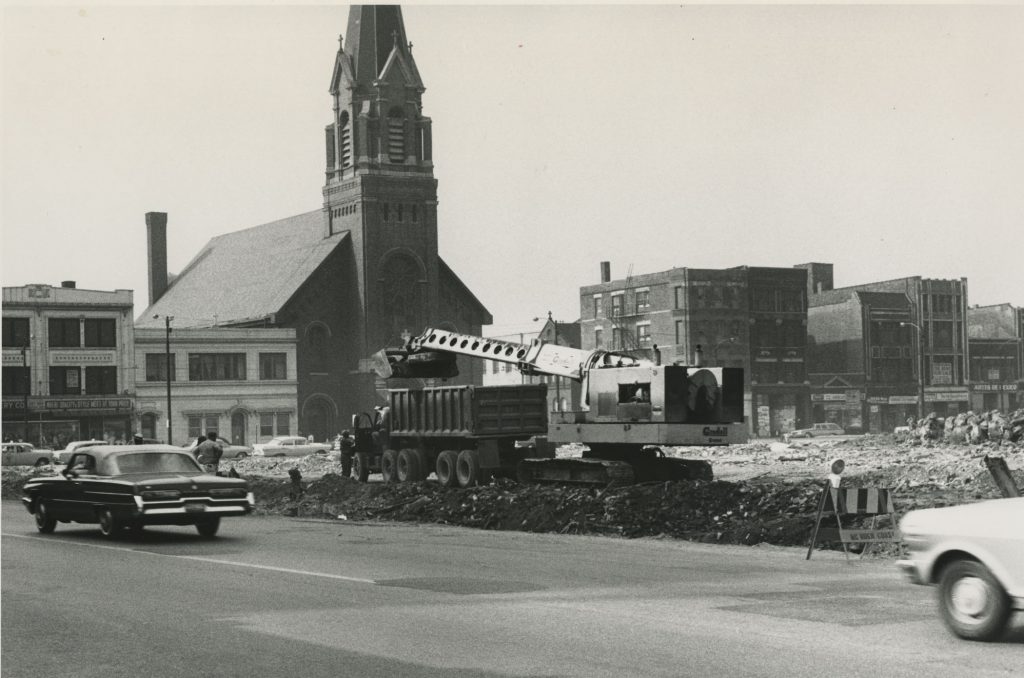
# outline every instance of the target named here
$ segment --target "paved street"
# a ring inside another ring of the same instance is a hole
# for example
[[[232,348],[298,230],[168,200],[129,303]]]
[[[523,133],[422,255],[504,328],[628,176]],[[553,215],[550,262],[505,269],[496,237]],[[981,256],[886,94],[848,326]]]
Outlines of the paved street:
[[[1009,676],[1024,666],[1024,615],[1017,615],[1009,640],[995,644],[966,643],[949,636],[936,616],[932,590],[904,584],[891,562],[846,561],[830,553],[806,562],[802,549],[719,547],[676,542],[490,532],[435,526],[351,523],[265,517],[226,520],[219,538],[207,542],[187,528],[151,529],[140,541],[105,541],[94,526],[59,525],[54,535],[37,535],[30,515],[16,502],[4,501],[2,514],[3,676],[33,676],[353,676]]]

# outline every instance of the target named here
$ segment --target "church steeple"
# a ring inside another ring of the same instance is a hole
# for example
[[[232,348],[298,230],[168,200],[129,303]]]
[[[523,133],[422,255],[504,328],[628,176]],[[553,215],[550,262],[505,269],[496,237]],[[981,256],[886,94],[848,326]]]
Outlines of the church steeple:
[[[380,346],[399,341],[401,331],[418,332],[430,318],[437,318],[438,298],[437,211],[437,183],[433,175],[430,119],[422,114],[422,96],[425,90],[408,42],[400,6],[351,6],[346,36],[340,41],[330,84],[334,120],[326,127],[326,180],[323,188],[326,236],[348,231],[357,265],[357,280],[365,301],[366,335],[367,346]]]
[[[326,129],[326,167],[325,206],[330,207],[330,187],[356,174],[379,171],[432,175],[431,146],[431,120],[422,115],[421,97],[425,90],[407,40],[400,7],[395,5],[379,6],[355,6],[351,7],[346,37],[340,41],[330,86],[334,107],[334,121]]]

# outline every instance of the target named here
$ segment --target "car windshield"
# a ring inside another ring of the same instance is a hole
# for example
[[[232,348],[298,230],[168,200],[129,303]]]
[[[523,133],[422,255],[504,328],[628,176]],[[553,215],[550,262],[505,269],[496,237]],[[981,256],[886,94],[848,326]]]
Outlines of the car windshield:
[[[196,462],[189,455],[169,452],[140,452],[121,454],[108,459],[108,466],[112,475],[139,473],[200,473],[201,471]]]

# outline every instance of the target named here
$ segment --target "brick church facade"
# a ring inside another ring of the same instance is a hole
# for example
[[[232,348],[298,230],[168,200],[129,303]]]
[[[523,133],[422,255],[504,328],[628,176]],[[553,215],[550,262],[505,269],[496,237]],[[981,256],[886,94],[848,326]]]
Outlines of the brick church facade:
[[[403,332],[417,334],[428,325],[479,335],[492,316],[438,254],[437,187],[431,156],[431,119],[422,114],[423,85],[408,43],[400,6],[353,6],[331,75],[332,120],[326,128],[326,178],[321,209],[212,238],[177,277],[170,278],[166,264],[166,214],[149,213],[150,306],[137,318],[136,327],[164,327],[166,316],[173,317],[172,327],[293,327],[296,334],[298,430],[322,440],[349,426],[350,415],[382,402],[381,383],[366,368],[367,358],[382,347],[400,345]],[[452,383],[481,383],[482,366],[460,360],[460,374]]]

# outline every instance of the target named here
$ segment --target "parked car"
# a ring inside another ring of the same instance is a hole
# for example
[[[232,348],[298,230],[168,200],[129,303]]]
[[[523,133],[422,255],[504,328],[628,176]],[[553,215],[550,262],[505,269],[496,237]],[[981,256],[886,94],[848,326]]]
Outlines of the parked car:
[[[64,449],[57,452],[56,454],[58,463],[66,464],[75,451],[81,449],[88,447],[103,445],[108,445],[105,440],[94,440],[78,441],[69,442]]]
[[[843,435],[845,431],[840,425],[829,422],[823,423],[815,423],[812,427],[790,431],[783,436],[785,440],[800,438],[809,438],[823,436]]]
[[[281,457],[291,457],[306,456],[310,454],[326,453],[330,451],[332,446],[325,443],[312,443],[300,436],[278,436],[265,443],[253,445],[253,452],[254,456]]]
[[[14,443],[2,443],[2,466],[43,466],[55,463],[55,455],[52,449],[36,448],[31,444],[22,442]]]
[[[1013,610],[1024,610],[1024,497],[991,500],[959,506],[911,511],[899,522],[903,540],[909,552],[908,557],[896,563],[914,584],[937,585],[939,609],[942,619],[950,631],[961,638],[986,641],[997,639],[1007,627]]]
[[[218,437],[217,440],[221,445],[223,449],[223,454],[222,459],[243,459],[253,454],[253,448],[249,446],[235,445],[232,444],[224,438]],[[181,447],[191,450],[196,447],[198,438],[191,440]]]
[[[22,501],[33,516],[40,533],[53,533],[57,522],[98,523],[103,536],[114,537],[126,529],[136,534],[148,525],[194,525],[201,536],[212,537],[217,533],[222,517],[246,515],[253,510],[254,498],[245,480],[205,474],[192,455],[179,447],[166,445],[103,445],[83,448],[72,455],[66,468],[57,476],[31,479],[24,485]]]

